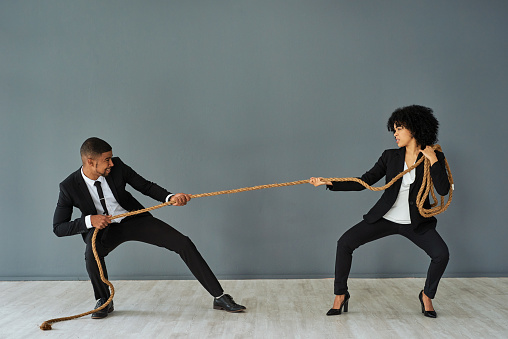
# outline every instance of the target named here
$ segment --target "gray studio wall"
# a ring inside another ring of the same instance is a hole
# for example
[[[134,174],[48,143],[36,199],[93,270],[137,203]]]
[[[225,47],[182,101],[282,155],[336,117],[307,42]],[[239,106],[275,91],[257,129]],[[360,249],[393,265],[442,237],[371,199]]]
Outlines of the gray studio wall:
[[[451,260],[445,276],[504,276],[508,275],[506,211],[506,145],[508,69],[507,8],[506,1],[333,1],[329,0],[111,1],[1,1],[0,6],[0,169],[2,177],[0,183],[0,279],[86,279],[81,236],[58,238],[52,233],[52,219],[60,181],[80,166],[79,147],[88,136],[99,136],[113,144],[113,151],[145,177],[175,192],[201,193],[249,186],[306,179],[312,176],[358,176],[371,167],[384,149],[397,147],[385,126],[388,116],[396,107],[416,103],[432,107],[441,123],[440,140],[454,175],[456,190],[451,208],[439,218],[438,229],[450,248]],[[191,238],[220,278],[332,277],[337,239],[365,213],[380,196],[380,192],[339,193],[304,185],[193,200],[187,207],[168,207],[152,212]],[[402,237],[392,237],[362,247],[356,252],[352,275],[358,277],[425,276],[428,256]],[[188,278],[190,273],[176,254],[140,243],[125,243],[106,258],[111,278]],[[146,207],[158,203],[135,193]]]

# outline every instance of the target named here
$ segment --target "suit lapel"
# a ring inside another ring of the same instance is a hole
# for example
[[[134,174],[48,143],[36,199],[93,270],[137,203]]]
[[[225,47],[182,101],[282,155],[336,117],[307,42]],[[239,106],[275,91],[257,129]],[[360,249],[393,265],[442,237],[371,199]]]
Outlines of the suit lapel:
[[[97,212],[91,196],[87,186],[83,178],[81,173],[81,169],[79,169],[75,174],[75,180],[79,190],[80,190],[85,201],[88,206],[88,209],[96,214]]]
[[[405,152],[405,146],[395,152],[391,162],[390,169],[390,174],[386,178],[386,182],[390,181],[396,176],[404,170]],[[390,191],[395,193],[393,194],[398,194],[402,181],[402,179],[398,179],[392,186]]]
[[[416,186],[420,187],[423,177],[424,166],[424,162],[421,163],[416,169],[416,173],[414,182],[410,186],[410,193]],[[416,161],[420,160],[420,158],[424,155],[421,153],[419,153]]]
[[[118,203],[119,203],[118,193],[117,192],[116,187],[114,183],[114,181],[112,177],[114,170],[113,168],[111,172],[106,178],[105,176],[105,178],[113,194],[113,195]]]
[[[397,174],[403,171],[404,170],[405,158],[405,152],[406,148],[405,147],[401,147],[397,153],[399,159],[398,160],[397,166],[398,166],[397,170],[398,170]]]

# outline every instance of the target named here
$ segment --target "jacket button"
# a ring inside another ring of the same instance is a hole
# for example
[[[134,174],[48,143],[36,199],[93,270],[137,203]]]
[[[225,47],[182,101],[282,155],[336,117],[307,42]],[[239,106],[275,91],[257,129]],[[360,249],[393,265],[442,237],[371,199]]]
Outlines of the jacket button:
[[[412,201],[411,200],[410,205],[414,205],[414,202]]]

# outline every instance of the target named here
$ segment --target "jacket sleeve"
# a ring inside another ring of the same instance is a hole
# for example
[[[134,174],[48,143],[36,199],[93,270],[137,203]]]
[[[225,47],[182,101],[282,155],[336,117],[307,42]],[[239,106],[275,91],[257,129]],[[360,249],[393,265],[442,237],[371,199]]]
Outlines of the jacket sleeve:
[[[74,205],[70,196],[66,190],[64,185],[60,183],[60,189],[59,196],[56,208],[54,213],[53,224],[53,231],[56,235],[60,237],[73,235],[88,232],[85,222],[85,217],[83,216],[74,220],[71,220]]]
[[[446,169],[445,157],[442,152],[436,152],[436,154],[438,161],[433,164],[430,168],[430,173],[434,187],[439,195],[444,196],[448,194],[450,187],[448,176]]]
[[[387,165],[386,166],[387,153],[385,150],[381,156],[373,167],[359,178],[371,186],[377,182],[386,175],[386,171]],[[331,185],[327,185],[327,189],[334,191],[361,191],[365,189],[364,186],[356,182],[340,182],[334,181]]]
[[[122,164],[123,170],[123,180],[130,185],[135,189],[143,194],[148,196],[156,200],[161,202],[165,202],[166,197],[171,194],[171,193],[155,183],[149,181],[144,178],[136,172],[129,166],[123,163],[119,158],[115,160],[118,161]]]

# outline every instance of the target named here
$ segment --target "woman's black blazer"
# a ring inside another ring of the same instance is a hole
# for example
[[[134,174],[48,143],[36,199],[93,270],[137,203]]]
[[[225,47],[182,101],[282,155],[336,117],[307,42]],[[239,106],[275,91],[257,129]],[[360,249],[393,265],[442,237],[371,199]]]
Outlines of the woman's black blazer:
[[[394,177],[404,170],[404,165],[406,148],[404,147],[397,149],[391,149],[385,150],[374,166],[359,178],[372,186],[384,176],[386,184]],[[416,168],[416,175],[415,180],[410,187],[409,199],[410,215],[414,231],[418,233],[423,233],[429,229],[436,227],[437,219],[433,217],[426,218],[420,215],[416,203],[416,198],[422,183],[424,170],[423,163]],[[380,198],[367,214],[363,216],[366,223],[373,223],[379,220],[386,214],[396,201],[401,185],[401,180],[399,180],[390,187],[385,190]],[[450,185],[446,171],[445,157],[442,152],[436,151],[438,161],[431,166],[430,173],[435,189],[437,193],[444,196],[449,192]],[[333,191],[360,191],[366,188],[357,182],[333,182],[326,187]],[[427,196],[423,207],[427,209],[431,207],[429,197]],[[424,154],[420,153],[418,159]]]

